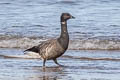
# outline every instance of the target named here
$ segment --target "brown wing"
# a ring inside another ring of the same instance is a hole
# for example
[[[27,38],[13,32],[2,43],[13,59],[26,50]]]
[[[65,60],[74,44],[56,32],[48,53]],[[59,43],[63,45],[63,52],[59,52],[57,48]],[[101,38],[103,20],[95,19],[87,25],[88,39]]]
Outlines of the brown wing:
[[[54,42],[56,42],[56,39],[51,39],[53,40],[48,40],[43,42],[37,46],[33,46],[33,47],[26,50],[24,52],[26,51],[30,51],[38,53],[41,55],[45,53],[46,53],[46,48],[50,47],[50,46],[54,45]]]
[[[37,46],[35,46],[27,50],[31,51],[35,52],[35,51],[40,54],[40,56],[44,59],[54,59],[62,55],[65,51],[61,46],[59,43],[56,39],[51,39],[53,40],[50,40],[43,42]]]
[[[56,40],[57,39],[51,39],[53,40],[49,40],[44,42],[37,46],[39,46],[39,53],[40,55],[44,55],[46,53],[47,49],[53,46],[54,44],[55,46]]]

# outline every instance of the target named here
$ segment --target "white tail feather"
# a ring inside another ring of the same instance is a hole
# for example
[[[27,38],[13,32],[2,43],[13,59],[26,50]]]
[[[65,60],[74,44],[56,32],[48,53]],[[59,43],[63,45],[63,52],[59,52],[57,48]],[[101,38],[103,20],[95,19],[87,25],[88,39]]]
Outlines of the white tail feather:
[[[0,55],[0,57],[9,58],[15,58],[28,59],[41,59],[40,55],[37,53],[32,52],[28,52],[23,55]]]

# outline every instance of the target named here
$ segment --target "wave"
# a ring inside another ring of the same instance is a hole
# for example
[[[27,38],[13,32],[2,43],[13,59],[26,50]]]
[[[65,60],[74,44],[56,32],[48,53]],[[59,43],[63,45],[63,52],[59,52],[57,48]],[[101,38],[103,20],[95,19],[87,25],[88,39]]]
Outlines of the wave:
[[[88,39],[86,40],[76,40],[70,41],[70,44],[69,49],[78,50],[120,50],[120,41],[119,40],[115,41],[117,40],[108,40],[94,39]]]
[[[46,41],[44,40],[47,40],[42,37],[36,37],[32,36],[34,37],[30,37],[16,36],[7,35],[5,36],[0,36],[0,48],[21,48],[22,49],[31,47],[36,45],[40,43],[41,42]]]
[[[69,48],[67,49],[72,50],[120,50],[120,40],[114,39],[109,39],[105,38],[107,39],[91,38],[93,39],[78,39],[70,40]],[[40,43],[49,39],[51,39],[51,38],[35,37],[15,36],[5,35],[7,36],[0,36],[0,48],[18,48],[25,49],[39,44]]]
[[[120,61],[120,58],[107,58],[109,57],[103,58],[98,58],[86,57],[81,57],[73,56],[65,55],[61,57],[66,58],[68,58],[81,60],[85,60],[94,61],[95,59],[95,61],[99,60],[108,61]]]

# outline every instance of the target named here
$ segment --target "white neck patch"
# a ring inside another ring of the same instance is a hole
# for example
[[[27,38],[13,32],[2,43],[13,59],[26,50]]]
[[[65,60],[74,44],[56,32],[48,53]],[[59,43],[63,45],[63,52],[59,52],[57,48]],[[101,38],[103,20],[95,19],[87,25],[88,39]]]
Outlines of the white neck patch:
[[[66,24],[66,22],[61,22],[61,24]]]

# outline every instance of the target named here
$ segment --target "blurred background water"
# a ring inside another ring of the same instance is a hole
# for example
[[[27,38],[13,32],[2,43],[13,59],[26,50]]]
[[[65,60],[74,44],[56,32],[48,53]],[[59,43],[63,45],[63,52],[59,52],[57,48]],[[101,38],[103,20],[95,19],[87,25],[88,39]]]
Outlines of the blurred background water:
[[[87,40],[92,39],[92,43],[89,44],[96,45],[96,39],[99,40],[98,43],[104,45],[107,40],[108,43],[112,40],[114,44],[111,44],[111,43],[107,46],[112,45],[110,46],[115,47],[111,49],[119,49],[120,47],[120,45],[115,45],[119,43],[120,43],[120,4],[119,6],[120,2],[119,0],[51,0],[34,0],[3,0],[1,1],[0,2],[0,39],[4,40],[3,39],[3,37],[5,38],[9,36],[12,38],[14,37],[12,36],[16,36],[19,38],[20,36],[31,37],[31,36],[43,38],[51,38],[59,36],[60,32],[60,17],[61,13],[65,12],[69,12],[70,13],[74,16],[76,17],[76,19],[68,21],[68,28],[71,40],[82,40],[82,44],[83,43],[83,40]],[[79,47],[80,49],[84,49],[84,47]],[[91,48],[92,49],[94,47],[89,46],[90,49]],[[101,47],[99,48],[97,47],[96,49],[101,49]],[[109,49],[108,47],[106,48],[102,48],[105,49]],[[88,41],[84,42],[86,43],[90,42]],[[0,43],[3,45],[6,45],[2,43]],[[80,42],[76,44],[80,44],[81,46]],[[101,46],[100,45],[97,44],[97,46]],[[106,40],[104,41],[100,41],[102,40]],[[7,40],[6,43],[8,43]],[[104,43],[104,44],[101,43],[105,42]],[[87,50],[88,48],[88,47],[86,48]],[[73,41],[76,42],[78,41]],[[0,46],[3,47],[5,46]]]
[[[68,21],[68,27],[70,35],[73,38],[78,38],[85,37],[83,38],[94,37],[104,36],[111,37],[119,37],[120,35],[120,13],[120,1],[118,0],[51,0],[53,1],[47,0],[23,0],[4,0],[0,1],[0,34],[2,35],[6,35],[12,34],[10,35],[35,36],[41,36],[54,37],[60,34],[60,17],[61,13],[65,12],[69,12],[70,13],[74,16],[77,17],[75,18],[77,19]]]

